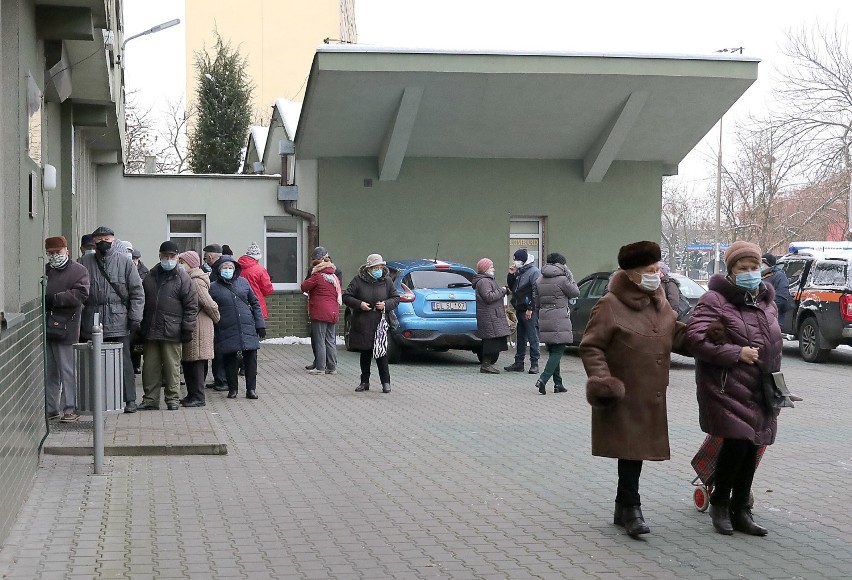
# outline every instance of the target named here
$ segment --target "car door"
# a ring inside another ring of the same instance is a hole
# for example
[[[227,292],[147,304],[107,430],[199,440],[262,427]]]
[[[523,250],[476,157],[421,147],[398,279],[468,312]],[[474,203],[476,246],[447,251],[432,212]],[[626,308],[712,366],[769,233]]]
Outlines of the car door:
[[[574,302],[570,308],[570,315],[572,323],[573,336],[574,344],[579,344],[589,320],[591,310],[599,299],[604,295],[609,279],[609,275],[605,273],[599,273],[585,277],[578,285],[580,295]]]

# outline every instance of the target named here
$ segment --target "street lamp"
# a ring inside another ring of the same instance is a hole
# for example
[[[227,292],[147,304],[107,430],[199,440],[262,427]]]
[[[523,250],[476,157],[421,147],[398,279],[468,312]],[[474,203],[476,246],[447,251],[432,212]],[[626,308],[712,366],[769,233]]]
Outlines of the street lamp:
[[[130,40],[143,36],[155,33],[163,30],[177,25],[180,23],[180,19],[174,19],[169,21],[159,24],[149,29],[137,34],[131,36],[125,39],[122,44],[122,52],[125,46]]]

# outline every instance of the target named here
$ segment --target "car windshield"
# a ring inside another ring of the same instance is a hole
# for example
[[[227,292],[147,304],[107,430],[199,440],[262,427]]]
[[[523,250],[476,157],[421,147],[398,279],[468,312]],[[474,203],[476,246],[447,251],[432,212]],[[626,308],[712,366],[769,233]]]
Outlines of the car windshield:
[[[672,277],[676,279],[680,286],[681,291],[687,299],[694,298],[699,298],[707,291],[693,280],[685,276],[679,275],[672,275]]]
[[[472,286],[472,280],[473,274],[467,271],[449,270],[416,270],[409,273],[406,278],[406,282],[410,289],[445,289],[467,287]]]

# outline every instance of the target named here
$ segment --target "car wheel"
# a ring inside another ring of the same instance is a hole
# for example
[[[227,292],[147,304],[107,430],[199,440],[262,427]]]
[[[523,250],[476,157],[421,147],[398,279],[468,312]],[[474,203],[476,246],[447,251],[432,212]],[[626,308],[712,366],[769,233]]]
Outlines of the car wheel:
[[[800,353],[804,361],[811,363],[817,363],[824,362],[828,357],[831,349],[824,349],[819,347],[819,332],[817,320],[812,317],[808,317],[802,324],[799,330],[799,347]]]
[[[399,363],[402,357],[402,347],[396,343],[392,336],[388,336],[388,362],[391,364],[395,364]]]
[[[351,324],[351,318],[349,310],[347,309],[344,315],[344,325],[343,330],[344,344],[347,351],[352,351],[350,340]]]

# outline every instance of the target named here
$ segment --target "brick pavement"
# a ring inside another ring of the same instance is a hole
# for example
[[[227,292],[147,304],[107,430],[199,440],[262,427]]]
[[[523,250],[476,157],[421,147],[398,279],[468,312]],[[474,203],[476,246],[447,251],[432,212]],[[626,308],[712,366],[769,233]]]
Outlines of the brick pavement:
[[[480,375],[472,354],[434,354],[392,366],[393,394],[355,393],[359,366],[355,354],[340,352],[340,375],[311,377],[302,370],[311,353],[307,346],[263,347],[260,363],[259,400],[228,400],[216,392],[208,407],[229,447],[228,456],[108,457],[108,475],[91,476],[91,458],[44,456],[29,499],[0,555],[0,576],[11,578],[656,578],[849,578],[852,574],[852,526],[849,522],[852,413],[847,397],[852,352],[836,353],[826,365],[807,365],[788,347],[783,366],[790,386],[807,400],[782,416],[777,444],[768,450],[755,479],[756,520],[771,530],[765,538],[713,534],[708,515],[693,509],[690,460],[703,438],[697,426],[692,363],[684,358],[675,363],[668,395],[672,461],[646,464],[642,478],[643,508],[653,533],[635,541],[610,523],[615,481],[615,461],[589,455],[589,408],[583,393],[584,375],[575,352],[562,362],[568,394],[539,396],[529,374]]]

